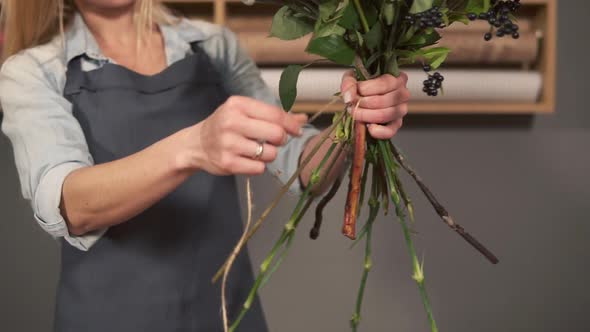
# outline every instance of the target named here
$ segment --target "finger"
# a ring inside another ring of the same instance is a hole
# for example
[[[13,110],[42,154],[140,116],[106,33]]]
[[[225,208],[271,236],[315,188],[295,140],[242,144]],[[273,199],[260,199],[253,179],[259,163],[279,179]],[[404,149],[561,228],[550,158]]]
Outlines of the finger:
[[[367,81],[359,82],[358,87],[358,91],[361,96],[382,95],[398,89],[402,87],[404,83],[404,79],[397,78],[390,74],[386,74]]]
[[[277,147],[271,144],[263,143],[263,151],[261,156],[257,160],[256,158],[256,154],[258,151],[259,143],[255,141],[247,139],[243,139],[238,146],[239,151],[236,151],[236,153],[245,158],[250,158],[250,159],[262,161],[266,163],[270,163],[276,159],[278,152]]]
[[[357,81],[353,70],[347,70],[343,76],[341,84],[341,92],[344,102],[348,104],[356,100],[357,100]]]
[[[240,123],[238,132],[247,138],[256,141],[266,141],[276,146],[280,146],[285,144],[288,138],[286,130],[282,127],[276,124],[256,119],[247,118]]]
[[[266,170],[266,165],[263,161],[259,160],[254,160],[250,158],[244,157],[236,157],[232,162],[232,173],[238,175],[261,175]]]
[[[301,133],[301,124],[295,116],[286,112],[280,108],[251,98],[238,96],[233,96],[228,101],[228,106],[237,108],[243,111],[245,115],[251,118],[265,121],[277,124],[284,128],[290,135],[299,136]]]
[[[392,122],[404,117],[408,113],[408,108],[407,104],[404,104],[393,107],[390,107],[382,109],[374,109],[358,108],[354,111],[353,116],[355,120],[367,123],[379,124],[383,124]]]
[[[309,116],[307,114],[303,113],[290,113],[294,118],[294,119],[302,125],[306,124],[309,120]]]
[[[368,127],[369,134],[376,139],[390,139],[395,136],[401,127],[403,123],[403,119],[401,118],[397,120],[386,125],[373,124],[369,124]]]
[[[394,91],[388,93],[383,95],[376,95],[364,97],[360,100],[360,107],[371,109],[379,109],[386,108],[402,104],[408,102],[410,98],[410,94],[408,89],[404,87]]]
[[[399,79],[400,78],[401,80],[402,78],[403,84],[401,85],[406,86],[409,78],[407,74],[408,73],[402,72],[401,71]]]

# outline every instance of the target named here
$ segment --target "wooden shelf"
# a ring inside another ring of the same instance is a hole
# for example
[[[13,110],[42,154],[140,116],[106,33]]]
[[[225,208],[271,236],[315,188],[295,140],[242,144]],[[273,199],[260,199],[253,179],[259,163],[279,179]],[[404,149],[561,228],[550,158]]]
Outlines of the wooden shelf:
[[[539,59],[533,69],[538,71],[542,74],[543,84],[541,96],[538,102],[534,103],[473,102],[420,102],[410,103],[410,112],[426,114],[533,114],[550,113],[555,111],[556,50],[557,42],[557,0],[522,0],[523,10],[528,16],[532,17],[535,27],[542,36],[542,44]],[[210,21],[224,25],[228,18],[241,10],[250,12],[257,7],[249,8],[239,6],[240,0],[164,0],[163,2],[171,5],[176,8],[185,9],[192,5],[201,7],[205,4],[212,5]],[[300,101],[294,106],[294,111],[298,112],[313,113],[325,108],[325,103]],[[335,104],[328,107],[328,112],[340,111],[343,106]],[[228,11],[228,3],[232,7]],[[190,17],[190,11],[185,13]]]

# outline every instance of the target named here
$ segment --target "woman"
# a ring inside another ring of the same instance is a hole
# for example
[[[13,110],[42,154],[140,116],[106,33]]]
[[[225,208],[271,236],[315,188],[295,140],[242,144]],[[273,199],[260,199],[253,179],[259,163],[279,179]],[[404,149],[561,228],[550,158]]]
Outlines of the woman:
[[[153,0],[39,0],[33,1],[5,0],[5,60],[0,73],[0,98],[4,114],[2,130],[11,139],[24,197],[30,201],[38,224],[56,238],[61,238],[62,263],[55,317],[55,331],[109,331],[114,332],[221,331],[219,290],[208,281],[242,233],[234,174],[259,175],[267,168],[285,178],[295,171],[300,155],[306,155],[318,139],[318,130],[305,125],[306,116],[285,113],[261,79],[255,64],[239,49],[234,34],[223,28],[203,22],[191,23],[171,16]],[[342,87],[346,101],[353,102],[364,95],[354,117],[369,124],[369,131],[375,138],[392,138],[407,111],[406,77],[397,80],[389,75],[358,84],[350,74],[344,76]],[[252,269],[245,253],[236,261],[228,291],[230,319],[240,305],[252,281]],[[265,321],[258,301],[243,323],[240,331],[266,331]],[[321,158],[320,152],[292,189],[299,190]]]

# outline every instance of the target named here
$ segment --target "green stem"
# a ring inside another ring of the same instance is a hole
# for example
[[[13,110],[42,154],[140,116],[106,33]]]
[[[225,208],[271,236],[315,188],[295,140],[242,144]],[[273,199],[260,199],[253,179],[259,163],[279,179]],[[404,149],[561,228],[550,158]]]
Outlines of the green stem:
[[[399,77],[401,73],[400,70],[398,61],[397,56],[396,54],[392,54],[387,67],[387,72],[395,77]]]
[[[356,332],[361,320],[361,310],[368,276],[372,266],[371,252],[372,227],[379,211],[379,192],[378,187],[379,185],[377,177],[380,175],[377,172],[373,171],[373,180],[370,201],[369,199],[370,213],[366,224],[365,253],[363,268],[363,272],[360,285],[357,296],[355,311],[351,320],[351,327],[353,332]]]
[[[307,186],[300,198],[290,219],[283,230],[281,235],[266,258],[261,265],[260,271],[238,316],[232,324],[230,328],[230,332],[235,331],[250,308],[255,299],[257,293],[262,284],[267,278],[267,273],[277,269],[269,269],[273,261],[280,250],[285,244],[290,242],[295,234],[296,227],[309,206],[306,202],[310,197],[312,187],[321,182],[320,173],[326,163],[329,159],[338,144],[333,142],[318,166],[314,170]]]
[[[391,162],[393,159],[392,151],[388,147],[384,141],[385,144],[380,144],[380,146],[386,166],[386,176],[388,177],[388,181],[391,187],[392,199],[395,205],[397,216],[400,222],[410,257],[412,262],[413,270],[413,275],[412,277],[416,282],[418,286],[422,300],[432,332],[437,332],[438,330],[431,308],[425,286],[423,265],[421,265],[417,256],[413,241],[411,237],[411,233],[407,225],[399,200],[399,193],[397,193],[397,198],[393,195],[393,191],[397,192],[394,176],[395,169]]]
[[[378,142],[380,151],[385,165],[384,171],[389,185],[390,192],[390,196],[392,197],[394,204],[399,205],[400,199],[398,192],[396,189],[396,185],[393,172],[395,171],[395,168],[393,160],[390,156],[390,152],[387,145],[387,141],[379,140]]]
[[[361,22],[362,25],[365,32],[366,33],[370,31],[370,27],[369,26],[368,21],[365,14],[361,4],[360,1],[361,0],[354,0],[354,3],[360,18]]]
[[[397,187],[401,197],[408,212],[408,215],[411,223],[414,223],[415,221],[413,204],[411,200],[405,191],[403,185],[398,176],[396,176],[395,179],[396,183],[396,187]]]
[[[260,287],[264,287],[274,273],[280,266],[284,260],[291,246],[294,236],[289,236],[286,241],[286,245],[285,245],[282,253],[275,263],[265,276],[260,286]],[[297,227],[302,218],[306,214],[314,200],[314,196],[310,196],[300,212],[298,217],[295,223],[295,227]]]

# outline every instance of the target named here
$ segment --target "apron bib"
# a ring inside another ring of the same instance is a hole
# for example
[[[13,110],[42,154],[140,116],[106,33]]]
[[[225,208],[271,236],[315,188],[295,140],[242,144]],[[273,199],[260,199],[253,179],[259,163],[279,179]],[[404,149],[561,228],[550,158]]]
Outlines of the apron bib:
[[[234,176],[218,177],[200,171],[159,202],[131,220],[110,228],[88,252],[83,252],[62,241],[61,256],[61,272],[56,301],[55,332],[214,332],[223,330],[220,311],[220,284],[212,285],[210,280],[240,237],[242,230],[239,201]],[[74,59],[68,64],[67,78],[64,96],[73,104],[73,113],[83,129],[90,152],[96,164],[105,163],[131,155],[176,132],[204,120],[228,98],[221,79],[206,53],[194,42],[193,53],[155,76],[144,76],[118,65],[107,64],[99,69],[85,72],[81,68],[81,57]],[[253,282],[252,268],[246,252],[236,260],[228,285],[228,307],[230,320],[236,316]],[[263,332],[267,329],[258,298],[241,325],[240,331]]]

